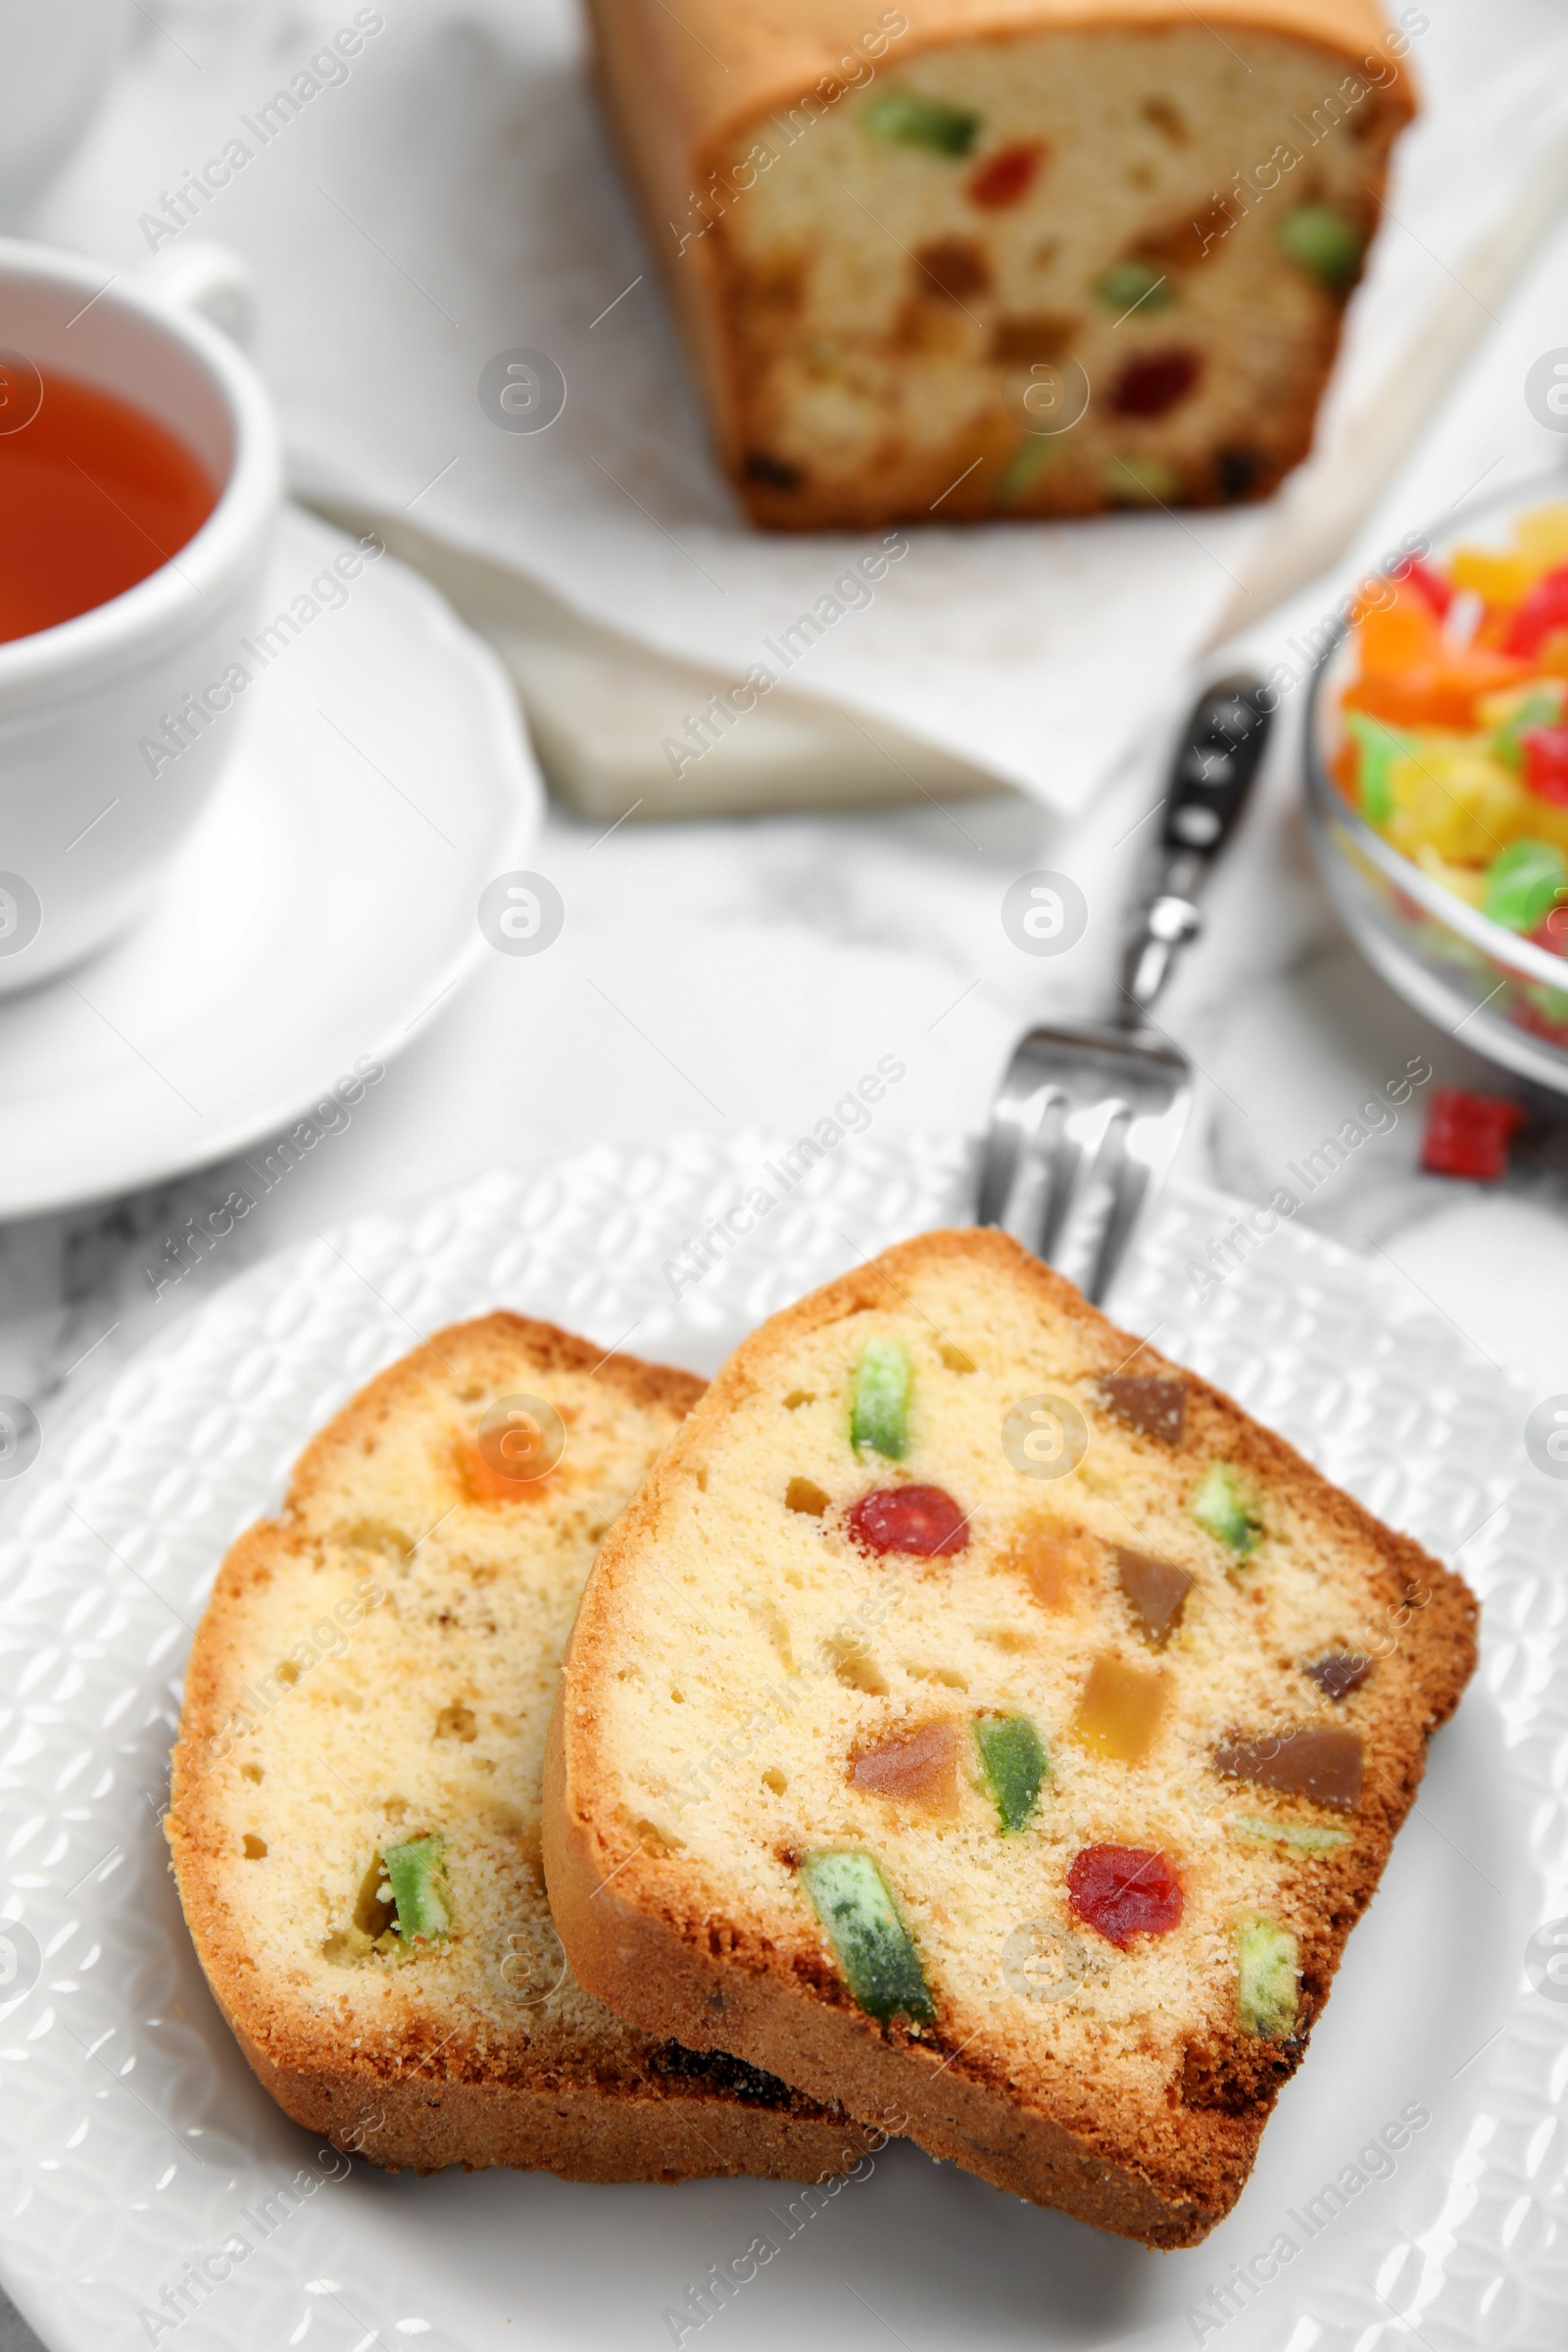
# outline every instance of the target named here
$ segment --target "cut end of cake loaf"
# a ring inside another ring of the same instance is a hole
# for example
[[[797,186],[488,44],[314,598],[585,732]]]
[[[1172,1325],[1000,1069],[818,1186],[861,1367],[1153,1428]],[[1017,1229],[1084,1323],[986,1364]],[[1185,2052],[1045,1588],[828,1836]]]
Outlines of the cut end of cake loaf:
[[[999,1233],[968,1230],[912,1241],[770,1320],[733,1355],[602,1549],[577,1619],[546,1754],[544,1859],[555,1914],[581,1983],[649,2030],[724,2046],[1008,2189],[1156,2246],[1193,2244],[1229,2211],[1415,1794],[1430,1735],[1450,1713],[1474,1666],[1476,1604],[1460,1578],[1377,1521],[1218,1392],[1106,1322],[1066,1283]]]
[[[181,1900],[208,1982],[256,2075],[291,2119],[388,2168],[515,2165],[596,2181],[745,2172],[810,2179],[856,2162],[844,2119],[745,2063],[628,2027],[576,1984],[545,1899],[540,1857],[540,1774],[545,1730],[566,1635],[597,1544],[703,1388],[694,1377],[601,1351],[548,1325],[499,1314],[441,1333],[356,1396],[301,1457],[281,1517],[249,1530],[224,1559],[188,1666],[168,1830]]]
[[[1345,314],[1378,224],[1392,143],[1414,110],[1405,31],[1390,32],[1370,5],[1230,0],[1213,27],[1179,5],[944,0],[880,15],[820,3],[785,27],[712,0],[679,24],[654,0],[596,0],[600,75],[657,252],[702,375],[722,462],[751,519],[777,528],[854,528],[1221,504],[1264,498],[1307,452]]]

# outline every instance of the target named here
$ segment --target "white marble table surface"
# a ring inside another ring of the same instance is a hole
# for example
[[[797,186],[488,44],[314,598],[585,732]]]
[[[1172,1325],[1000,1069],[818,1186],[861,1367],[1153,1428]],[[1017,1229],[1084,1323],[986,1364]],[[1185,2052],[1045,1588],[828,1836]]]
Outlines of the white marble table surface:
[[[147,1273],[187,1219],[220,1204],[239,1170],[222,1164],[128,1198],[0,1228],[0,1390],[31,1400],[43,1425],[110,1377],[134,1349],[246,1265],[341,1220],[502,1166],[523,1168],[603,1139],[654,1141],[684,1129],[807,1131],[881,1054],[900,1054],[909,1074],[876,1111],[882,1134],[980,1125],[1012,1038],[1031,1018],[1097,1014],[1111,991],[1122,905],[1154,785],[1151,773],[1128,770],[1070,831],[1030,803],[1007,796],[900,811],[613,830],[609,836],[553,814],[530,861],[557,881],[568,908],[564,936],[540,958],[492,957],[334,1133],[183,1279],[154,1295]],[[1438,1083],[1508,1083],[1402,1004],[1363,963],[1323,897],[1300,823],[1293,709],[1287,704],[1258,799],[1208,898],[1208,925],[1160,1007],[1160,1020],[1198,1059],[1202,1081],[1179,1172],[1261,1201],[1285,1179],[1284,1163],[1315,1146],[1414,1054],[1431,1058]],[[1386,1252],[1486,1351],[1544,1394],[1568,1387],[1568,1337],[1559,1302],[1568,1293],[1568,1149],[1550,1124],[1518,1147],[1507,1182],[1488,1189],[1425,1176],[1417,1168],[1421,1095],[1304,1205],[1303,1219],[1353,1248]],[[999,907],[1010,881],[1041,866],[1072,872],[1087,890],[1091,923],[1079,948],[1052,961],[1025,956],[1004,934]]]

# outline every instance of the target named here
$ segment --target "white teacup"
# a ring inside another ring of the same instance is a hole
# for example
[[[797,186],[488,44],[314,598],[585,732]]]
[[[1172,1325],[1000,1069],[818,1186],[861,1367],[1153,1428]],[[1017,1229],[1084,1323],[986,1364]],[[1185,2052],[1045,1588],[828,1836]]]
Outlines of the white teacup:
[[[243,692],[212,691],[256,626],[282,474],[279,437],[271,407],[256,373],[235,346],[203,317],[104,265],[42,247],[0,239],[0,348],[98,385],[151,414],[183,442],[221,489],[210,516],[172,559],[123,593],[63,623],[0,644],[0,996],[55,975],[101,947],[147,909],[162,870],[207,803],[243,719]],[[178,758],[150,758],[143,745],[155,738],[179,746]]]

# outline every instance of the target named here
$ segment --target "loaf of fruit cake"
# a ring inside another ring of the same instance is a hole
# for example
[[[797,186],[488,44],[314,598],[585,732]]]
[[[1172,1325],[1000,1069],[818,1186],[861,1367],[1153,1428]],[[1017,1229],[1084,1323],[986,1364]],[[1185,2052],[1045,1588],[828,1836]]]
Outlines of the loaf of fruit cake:
[[[854,2163],[845,2122],[749,2065],[628,2027],[578,1985],[564,1961],[544,1894],[539,1849],[540,1759],[559,1660],[596,1544],[703,1388],[692,1376],[602,1352],[550,1326],[502,1313],[442,1332],[362,1391],[305,1451],[279,1518],[251,1528],[224,1559],[189,1663],[168,1830],[181,1900],[209,1984],[255,2073],[289,2117],[388,2168],[513,2165],[597,2181],[744,2172],[811,2179]]]
[[[1475,1603],[1461,1579],[1372,1517],[1223,1395],[1110,1325],[1066,1283],[997,1232],[937,1232],[903,1246],[771,1319],[731,1357],[605,1544],[585,1592],[552,1723],[545,1772],[544,1861],[555,1917],[580,1982],[646,2030],[726,2048],[872,2122],[892,2117],[923,2146],[1003,2187],[1155,2246],[1195,2243],[1231,2208],[1420,1782],[1429,1736],[1452,1711],[1474,1664]]]
[[[753,521],[786,529],[1092,514],[1110,507],[1202,505],[1264,497],[1306,452],[1348,298],[1378,221],[1392,145],[1413,111],[1408,29],[1388,30],[1372,0],[1216,0],[1197,12],[1180,0],[907,0],[879,12],[865,0],[588,0],[607,108],[702,385],[721,461]]]

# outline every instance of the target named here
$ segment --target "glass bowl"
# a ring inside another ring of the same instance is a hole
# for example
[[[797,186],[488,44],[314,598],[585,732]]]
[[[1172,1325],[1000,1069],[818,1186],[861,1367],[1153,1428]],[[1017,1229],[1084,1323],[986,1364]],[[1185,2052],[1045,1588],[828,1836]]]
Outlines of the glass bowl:
[[[1433,879],[1389,843],[1350,806],[1334,779],[1331,764],[1345,742],[1339,700],[1355,673],[1354,650],[1344,621],[1339,621],[1313,671],[1305,721],[1306,808],[1309,836],[1328,893],[1361,952],[1395,990],[1420,1012],[1502,1068],[1568,1095],[1568,959],[1495,923]],[[1433,559],[1440,560],[1457,543],[1502,548],[1511,542],[1513,518],[1532,508],[1568,501],[1568,476],[1552,473],[1452,514],[1429,535]]]

